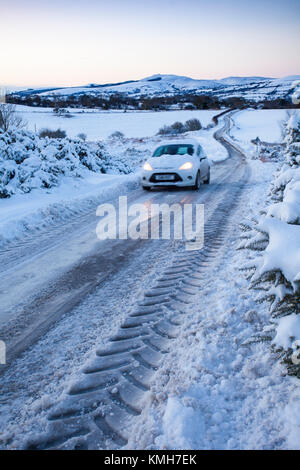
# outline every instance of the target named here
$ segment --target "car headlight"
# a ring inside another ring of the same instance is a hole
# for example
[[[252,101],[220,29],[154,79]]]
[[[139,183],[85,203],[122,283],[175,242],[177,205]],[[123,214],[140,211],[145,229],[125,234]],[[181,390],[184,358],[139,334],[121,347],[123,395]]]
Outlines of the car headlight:
[[[179,167],[179,170],[188,170],[192,168],[193,166],[192,162],[187,162],[185,163]]]
[[[144,170],[148,171],[152,171],[153,169],[149,162],[146,162],[143,167]]]

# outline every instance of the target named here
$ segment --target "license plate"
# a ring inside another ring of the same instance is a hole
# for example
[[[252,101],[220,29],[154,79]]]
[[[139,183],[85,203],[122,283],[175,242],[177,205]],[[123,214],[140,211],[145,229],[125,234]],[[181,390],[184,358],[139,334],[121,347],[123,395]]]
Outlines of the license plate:
[[[163,181],[174,180],[175,176],[174,178],[174,175],[156,175],[156,180],[159,181]]]

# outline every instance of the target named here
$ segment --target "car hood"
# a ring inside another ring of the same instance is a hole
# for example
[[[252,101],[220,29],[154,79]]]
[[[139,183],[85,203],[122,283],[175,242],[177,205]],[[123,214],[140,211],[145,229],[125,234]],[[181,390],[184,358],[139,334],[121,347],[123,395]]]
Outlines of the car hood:
[[[173,170],[177,169],[183,164],[188,161],[189,161],[193,162],[193,158],[191,156],[187,155],[179,155],[171,156],[165,155],[167,156],[157,157],[153,157],[148,160],[153,169],[173,169]]]

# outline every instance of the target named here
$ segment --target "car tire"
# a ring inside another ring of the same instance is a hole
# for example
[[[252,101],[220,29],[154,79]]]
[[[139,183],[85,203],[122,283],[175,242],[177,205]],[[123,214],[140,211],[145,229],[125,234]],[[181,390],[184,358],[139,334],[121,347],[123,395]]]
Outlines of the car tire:
[[[204,184],[209,184],[210,182],[210,170],[209,168],[207,177],[204,181]]]
[[[146,186],[142,186],[143,190],[150,191],[151,187]]]
[[[200,172],[198,171],[196,178],[194,187],[192,188],[195,190],[199,190],[201,185],[201,183]]]

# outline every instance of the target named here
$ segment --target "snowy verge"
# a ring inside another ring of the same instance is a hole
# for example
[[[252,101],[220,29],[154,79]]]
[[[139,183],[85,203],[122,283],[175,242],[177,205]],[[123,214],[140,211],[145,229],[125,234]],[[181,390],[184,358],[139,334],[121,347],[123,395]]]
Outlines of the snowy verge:
[[[45,191],[37,189],[28,194],[16,195],[9,199],[0,200],[1,215],[0,228],[0,248],[6,245],[6,243],[23,237],[36,231],[49,229],[53,224],[61,223],[88,211],[95,210],[98,204],[108,198],[116,197],[136,188],[139,181],[139,173],[135,173],[130,175],[114,175],[98,174],[90,175],[80,180],[72,178],[66,178],[64,182],[58,187]]]
[[[255,339],[271,340],[279,356],[286,365],[288,373],[300,377],[299,359],[293,356],[298,353],[300,338],[300,243],[300,175],[299,171],[300,159],[299,143],[300,139],[300,114],[293,113],[284,127],[286,132],[285,141],[287,145],[285,155],[285,162],[270,186],[266,207],[256,219],[242,224],[243,234],[239,247],[250,249],[255,253],[260,252],[259,256],[255,255],[243,266],[249,272],[250,287],[258,291],[257,302],[263,302],[268,301],[270,306],[271,322],[269,334],[257,334]]]
[[[297,283],[300,278],[300,225],[292,225],[272,217],[264,217],[258,224],[257,229],[262,232],[268,234],[268,244],[263,257],[260,258],[260,263],[256,268],[256,272],[252,278],[252,282],[255,281],[266,273],[272,271],[280,271],[296,291],[297,289]]]
[[[214,137],[215,132],[221,127],[223,127],[223,121],[220,121],[219,125],[206,131],[200,131],[193,133],[189,133],[198,140],[200,144],[203,148],[212,164],[221,162],[225,160],[229,157],[228,153],[224,146],[219,143]]]

